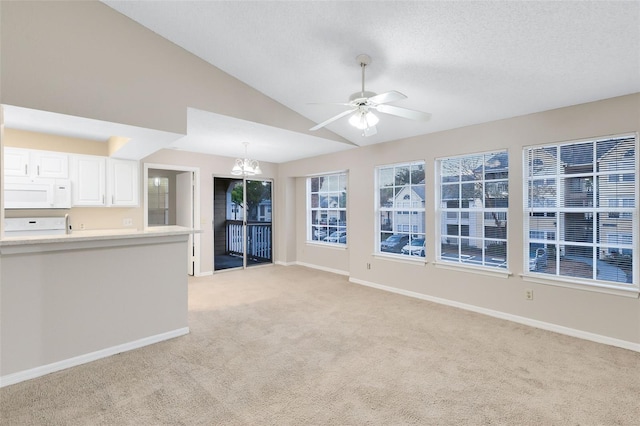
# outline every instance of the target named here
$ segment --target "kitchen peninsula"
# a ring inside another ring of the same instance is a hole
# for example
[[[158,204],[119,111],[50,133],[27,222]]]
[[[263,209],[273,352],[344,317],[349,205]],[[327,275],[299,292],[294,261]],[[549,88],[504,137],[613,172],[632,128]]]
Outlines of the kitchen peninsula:
[[[187,255],[189,234],[199,231],[177,226],[166,226],[141,231],[123,230],[83,231],[65,235],[4,238],[0,243],[0,386],[4,386],[189,333],[187,318]]]

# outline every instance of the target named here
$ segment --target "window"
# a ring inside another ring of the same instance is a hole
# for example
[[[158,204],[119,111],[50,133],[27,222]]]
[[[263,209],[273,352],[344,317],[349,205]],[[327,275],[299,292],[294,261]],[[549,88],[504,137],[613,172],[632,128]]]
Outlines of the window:
[[[376,168],[376,205],[377,225],[376,240],[377,252],[382,253],[421,258],[425,256],[425,180],[424,161],[403,164],[387,165]]]
[[[308,223],[307,240],[341,245],[345,245],[347,241],[347,173],[337,173],[307,178],[308,209]]]
[[[169,177],[149,177],[147,190],[148,192],[148,226],[169,225]]]
[[[637,210],[636,200],[638,195],[637,180],[636,137],[619,137],[606,139],[565,143],[528,148],[524,149],[525,241],[528,252],[526,271],[586,284],[626,288],[639,286],[632,277],[637,276],[637,253],[633,251],[637,244],[631,236],[638,235]],[[540,168],[538,159],[549,167]]]
[[[508,155],[506,151],[483,153],[465,156],[441,159],[437,161],[440,182],[438,207],[440,248],[437,258],[442,261],[460,263],[493,268],[506,268],[507,256],[508,165]],[[538,170],[544,170],[545,164],[541,161],[535,165]]]

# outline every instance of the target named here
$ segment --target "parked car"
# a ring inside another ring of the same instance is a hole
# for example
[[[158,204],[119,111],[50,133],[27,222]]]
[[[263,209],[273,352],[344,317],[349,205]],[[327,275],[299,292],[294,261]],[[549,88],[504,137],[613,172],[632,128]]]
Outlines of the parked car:
[[[530,244],[529,267],[529,271],[538,271],[543,269],[547,267],[547,263],[548,257],[546,248],[544,248],[542,244],[537,244],[534,243]]]
[[[380,247],[380,251],[385,252],[400,253],[403,247],[407,244],[409,240],[409,236],[405,234],[395,234],[390,236],[385,240],[381,242]]]
[[[407,255],[425,257],[425,238],[413,238],[410,243],[406,245],[401,249],[401,253]]]
[[[324,239],[324,241],[334,243],[339,243],[346,244],[346,231],[336,231]]]
[[[327,233],[326,228],[314,228],[314,239],[319,240],[323,240],[327,237]]]

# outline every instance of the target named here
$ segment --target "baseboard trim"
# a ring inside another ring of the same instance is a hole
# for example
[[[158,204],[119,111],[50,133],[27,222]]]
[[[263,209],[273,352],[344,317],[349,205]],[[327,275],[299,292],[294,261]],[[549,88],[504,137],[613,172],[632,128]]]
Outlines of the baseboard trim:
[[[185,335],[189,333],[189,327],[182,328],[163,333],[115,346],[45,365],[11,374],[0,376],[0,388],[42,376],[68,368],[77,366],[120,353],[132,350],[177,337]]]
[[[323,271],[337,274],[345,276],[349,276],[350,275],[348,271],[345,271],[332,268],[328,268],[323,266],[321,266],[298,261],[294,263],[295,265],[302,266]]]
[[[277,265],[286,266],[291,266],[296,265],[296,262],[290,262],[278,261],[273,262]]]
[[[510,321],[537,328],[591,341],[634,351],[640,353],[640,344],[580,330],[555,324],[493,310],[433,296],[383,285],[355,278],[350,278],[349,281],[353,283],[386,291],[453,307],[475,312],[493,317]]]
[[[204,272],[200,272],[196,274],[193,275],[196,277],[212,276],[214,271],[206,271]]]

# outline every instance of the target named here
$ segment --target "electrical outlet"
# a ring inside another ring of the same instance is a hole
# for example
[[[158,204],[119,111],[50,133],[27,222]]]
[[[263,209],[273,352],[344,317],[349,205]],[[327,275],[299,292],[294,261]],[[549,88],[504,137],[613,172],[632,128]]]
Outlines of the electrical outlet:
[[[123,226],[129,226],[127,227],[133,226],[133,222],[132,218],[124,218],[123,221]]]
[[[83,230],[85,229],[85,226],[82,222],[80,225],[80,229]]]
[[[531,289],[525,289],[525,299],[528,300],[533,300],[533,290]]]

